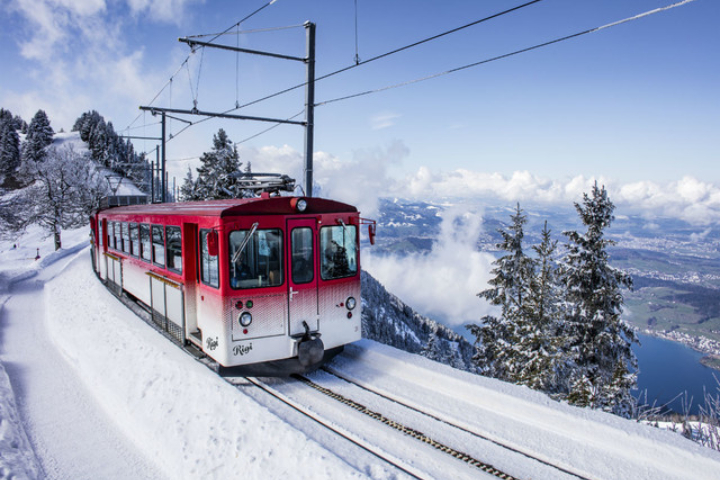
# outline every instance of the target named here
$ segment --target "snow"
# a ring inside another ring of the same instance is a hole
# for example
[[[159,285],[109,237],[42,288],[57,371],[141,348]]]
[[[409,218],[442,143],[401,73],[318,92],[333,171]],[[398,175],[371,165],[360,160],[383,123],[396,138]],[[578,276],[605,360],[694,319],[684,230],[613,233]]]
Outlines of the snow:
[[[37,229],[20,238],[20,248],[11,249],[14,242],[0,242],[0,479],[241,478],[397,478],[404,474],[389,471],[380,459],[367,459],[334,436],[301,422],[278,403],[269,401],[254,386],[233,387],[125,309],[100,283],[91,272],[86,229],[63,233],[64,250],[51,252],[51,239],[44,240]],[[674,434],[596,411],[585,410],[554,402],[538,392],[462,372],[364,339],[349,348],[330,367],[368,387],[408,401],[442,419],[447,417],[501,440],[594,478],[720,478],[720,454]],[[415,440],[366,424],[371,421],[346,413],[335,406],[334,422],[370,440],[387,436],[386,451],[412,465],[424,459]],[[514,465],[516,454],[497,452],[491,461],[526,474],[523,478],[554,478],[543,468]],[[457,478],[479,476],[479,472],[451,463],[458,461],[431,453],[437,473],[452,472]],[[430,423],[413,427],[453,442],[444,430]],[[276,382],[289,395],[309,395],[290,383]],[[367,398],[374,408],[395,412],[399,407]],[[323,416],[326,404],[312,397],[308,406]],[[396,411],[410,422],[419,422],[417,415]],[[42,258],[34,260],[38,246]],[[353,393],[357,387],[342,387]]]

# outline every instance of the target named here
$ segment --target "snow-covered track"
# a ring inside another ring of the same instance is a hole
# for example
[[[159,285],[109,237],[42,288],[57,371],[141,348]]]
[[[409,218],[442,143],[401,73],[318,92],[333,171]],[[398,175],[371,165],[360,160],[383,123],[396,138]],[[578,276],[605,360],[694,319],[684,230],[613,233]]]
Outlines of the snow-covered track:
[[[391,395],[378,391],[370,386],[352,380],[331,366],[325,366],[322,370],[344,381],[385,399],[421,414],[431,419],[462,431],[480,439],[488,441],[512,452],[516,453],[576,478],[583,480],[590,480],[589,478],[526,452],[493,438],[482,432],[470,429],[444,418],[422,410],[415,406],[411,405],[411,402],[396,395]],[[483,471],[504,479],[515,478],[495,468],[451,447],[435,441],[420,432],[388,419],[378,413],[368,410],[368,415],[430,445]],[[317,384],[306,378],[301,377],[302,381],[330,396],[337,396],[339,400],[357,409],[363,409],[367,408],[343,397]]]
[[[477,468],[482,471],[504,480],[516,480],[516,478],[506,473],[501,471],[489,464],[481,461],[463,452],[457,450],[443,443],[437,441],[423,433],[391,419],[378,412],[374,411],[363,405],[351,399],[339,394],[328,388],[322,386],[306,377],[302,376],[296,375],[295,378],[325,395],[371,418],[412,438],[425,443],[436,449],[470,465]]]
[[[421,479],[432,479],[401,459],[390,455],[372,444],[355,435],[350,431],[344,428],[340,425],[334,424],[312,410],[290,398],[261,380],[257,378],[249,377],[237,378],[229,377],[225,379],[235,386],[241,386],[243,381],[249,382],[293,409],[350,442],[382,460],[394,468],[399,470],[414,478]]]

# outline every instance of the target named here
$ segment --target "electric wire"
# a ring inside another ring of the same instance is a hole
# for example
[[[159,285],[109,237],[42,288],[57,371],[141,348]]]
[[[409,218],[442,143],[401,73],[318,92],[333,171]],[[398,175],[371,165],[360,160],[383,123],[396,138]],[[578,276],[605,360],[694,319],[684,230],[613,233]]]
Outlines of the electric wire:
[[[350,70],[366,64],[423,44],[428,42],[462,30],[516,11],[542,1],[543,0],[534,0],[525,3],[469,23],[415,42],[382,54],[376,56],[364,61],[356,63],[319,77],[315,78],[316,82]],[[220,114],[227,114],[237,110],[249,107],[265,101],[282,95],[306,86],[308,82],[304,82],[299,84],[279,91],[224,111]],[[203,123],[215,117],[209,116],[193,123],[198,124]],[[187,128],[187,126],[175,135],[176,136]],[[223,34],[229,30],[228,28]],[[223,35],[219,33],[217,36]]]
[[[534,0],[469,23],[467,24],[421,40],[373,57],[367,60],[358,62],[321,76],[315,78],[315,82],[320,81],[369,63],[409,49],[459,31],[502,16],[532,5],[544,0]],[[235,109],[242,109],[282,95],[303,87],[307,85],[307,81],[294,86],[257,99],[242,105]],[[230,113],[232,109],[222,113]]]
[[[208,43],[211,43],[218,38],[223,35],[228,33],[232,29],[237,27],[241,24],[257,14],[263,10],[276,2],[278,0],[271,0],[265,4],[254,11],[222,32],[217,34],[208,41]]]
[[[228,33],[232,29],[251,18],[269,6],[275,3],[278,0],[271,0],[254,11],[235,24],[220,33],[215,35],[210,41],[211,42],[223,35]],[[185,67],[189,60],[191,55],[195,52],[194,48],[188,55],[175,72],[160,90],[147,105],[152,105],[172,81],[175,76]],[[143,114],[139,114],[128,126],[125,130],[131,127]],[[197,96],[195,94],[195,100],[197,100]],[[189,67],[188,69],[188,75],[189,73]]]
[[[377,93],[418,83],[454,73],[510,57],[535,50],[572,39],[636,20],[664,11],[684,5],[696,0],[685,0],[663,7],[658,8],[630,17],[597,27],[542,43],[501,55],[423,77],[379,88],[332,99],[315,104],[315,106],[323,106],[328,104]]]

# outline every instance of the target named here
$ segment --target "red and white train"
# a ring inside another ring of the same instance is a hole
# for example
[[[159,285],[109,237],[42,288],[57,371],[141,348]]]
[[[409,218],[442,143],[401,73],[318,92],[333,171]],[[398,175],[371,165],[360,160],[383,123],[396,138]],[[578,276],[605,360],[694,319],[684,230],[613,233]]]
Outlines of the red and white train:
[[[360,225],[368,224],[372,243],[375,232],[375,221],[361,219],[356,207],[325,199],[263,195],[258,198],[162,204],[135,205],[101,209],[91,218],[93,266],[99,278],[118,295],[124,294],[148,308],[156,324],[186,345],[193,345],[219,364],[245,374],[281,375],[307,371],[316,368],[348,344],[361,338],[360,291]]]

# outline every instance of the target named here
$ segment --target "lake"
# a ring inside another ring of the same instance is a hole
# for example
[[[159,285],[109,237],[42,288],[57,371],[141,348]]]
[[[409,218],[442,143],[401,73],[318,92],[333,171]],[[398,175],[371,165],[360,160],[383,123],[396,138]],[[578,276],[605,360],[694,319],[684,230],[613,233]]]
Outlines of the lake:
[[[671,402],[678,394],[688,392],[688,399],[692,398],[690,413],[697,414],[700,406],[704,405],[704,393],[703,388],[714,395],[718,395],[718,384],[713,374],[720,379],[720,371],[703,366],[699,361],[703,354],[696,351],[677,342],[657,338],[646,335],[639,335],[641,346],[634,345],[633,349],[638,359],[640,372],[638,376],[638,392],[647,390],[647,403],[660,405],[669,403],[669,408],[677,412],[684,412],[683,401],[679,398]]]

